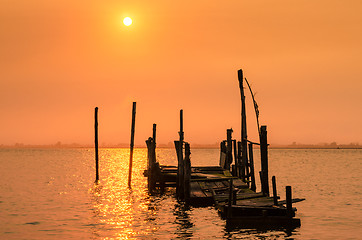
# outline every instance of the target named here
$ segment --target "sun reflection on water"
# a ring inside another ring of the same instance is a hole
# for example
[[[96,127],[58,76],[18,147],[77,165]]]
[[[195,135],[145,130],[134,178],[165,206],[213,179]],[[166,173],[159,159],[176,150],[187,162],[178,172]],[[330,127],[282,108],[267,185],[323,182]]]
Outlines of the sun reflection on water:
[[[107,230],[109,237],[116,237],[120,239],[129,239],[138,235],[147,235],[148,229],[143,227],[141,233],[139,228],[134,227],[143,223],[142,217],[148,210],[148,205],[147,201],[148,197],[146,186],[146,180],[142,174],[146,165],[147,157],[145,149],[134,149],[132,181],[132,189],[128,188],[128,175],[129,153],[129,149],[102,149],[100,152],[100,183],[91,189],[92,194],[92,199],[94,210],[94,217],[98,223],[99,231]]]

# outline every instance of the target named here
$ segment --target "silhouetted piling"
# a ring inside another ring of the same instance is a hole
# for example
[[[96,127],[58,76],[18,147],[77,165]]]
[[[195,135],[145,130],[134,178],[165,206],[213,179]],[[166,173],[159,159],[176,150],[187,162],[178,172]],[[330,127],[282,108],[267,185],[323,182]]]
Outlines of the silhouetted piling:
[[[153,135],[152,136],[154,137],[152,137],[155,144],[156,146],[156,129],[157,125],[155,124],[153,124]]]
[[[287,216],[291,218],[294,214],[293,215],[292,202],[292,191],[291,186],[286,186],[286,204],[287,212]]]
[[[251,181],[250,188],[251,190],[256,191],[255,173],[254,168],[253,150],[253,144],[251,143],[249,143],[249,154],[250,170],[250,177]]]
[[[238,75],[239,85],[241,97],[241,133],[242,153],[242,168],[241,177],[243,181],[246,181],[245,177],[246,177],[245,171],[247,164],[247,157],[248,159],[247,152],[247,133],[246,114],[245,98],[243,82],[244,81],[243,77],[243,73],[241,69],[239,70],[238,71]]]
[[[230,170],[230,165],[231,165],[233,161],[232,152],[232,134],[233,130],[231,129],[227,129],[227,140],[226,159],[227,164],[226,167],[227,170]]]
[[[237,144],[238,153],[236,154],[238,155],[237,162],[237,171],[238,175],[237,175],[240,179],[242,176],[242,161],[241,157],[242,153],[242,146],[240,141],[238,141]]]
[[[136,108],[136,102],[133,102],[132,113],[132,119],[131,134],[130,151],[129,171],[128,184],[129,187],[131,187],[131,182],[132,170],[133,156],[134,142],[135,126]]]
[[[229,182],[229,194],[228,203],[227,216],[228,218],[232,217],[232,211],[233,195],[233,179],[230,179]]]
[[[277,206],[278,206],[278,198],[277,193],[276,180],[275,176],[272,176],[272,183],[273,193],[273,197],[274,205]]]
[[[184,197],[186,202],[188,202],[190,198],[190,191],[191,173],[191,161],[190,157],[191,153],[190,151],[190,147],[189,143],[185,143],[185,151],[184,170]]]
[[[269,191],[268,172],[268,152],[267,133],[266,126],[261,126],[260,131],[260,149],[261,161],[262,181],[262,192],[269,196]]]
[[[175,141],[175,145],[177,154],[178,162],[178,166],[176,184],[177,185],[176,190],[176,194],[179,199],[184,199],[184,185],[183,187],[184,179],[184,170],[183,151],[184,134],[183,129],[183,111],[181,108],[180,113],[180,126],[179,137],[179,141]]]
[[[233,176],[236,176],[237,178],[238,174],[238,160],[237,145],[235,138],[234,140],[232,140],[233,145],[234,159],[233,172]]]
[[[150,137],[146,142],[148,153],[148,172],[147,177],[148,175],[148,189],[151,194],[155,188],[156,184],[156,152],[155,154],[156,145],[153,138]]]
[[[96,173],[96,177],[95,182],[98,183],[99,181],[99,165],[98,148],[98,107],[96,107],[95,110],[95,116],[94,114],[95,121],[94,125],[95,129],[95,155]]]

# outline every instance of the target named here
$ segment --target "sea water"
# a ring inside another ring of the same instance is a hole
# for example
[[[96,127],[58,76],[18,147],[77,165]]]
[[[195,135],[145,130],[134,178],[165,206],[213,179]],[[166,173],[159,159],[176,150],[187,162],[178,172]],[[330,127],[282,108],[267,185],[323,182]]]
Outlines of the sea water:
[[[95,186],[95,158],[93,149],[0,149],[0,239],[362,239],[362,150],[322,149],[269,149],[269,176],[276,176],[278,195],[285,200],[285,186],[291,185],[293,190],[293,198],[305,198],[305,201],[293,205],[298,209],[296,216],[301,219],[301,227],[292,231],[276,230],[245,229],[240,227],[230,229],[212,206],[201,208],[188,207],[175,199],[173,190],[167,191],[165,195],[150,196],[147,191],[147,179],[142,175],[147,163],[147,150],[143,148],[135,149],[133,161],[132,188],[128,188],[129,149],[100,149],[100,183]],[[195,149],[191,147],[191,157],[192,165],[219,165],[219,149]],[[176,154],[174,149],[157,149],[157,159],[161,164],[176,165]],[[260,156],[257,148],[254,154],[256,173],[260,170]],[[259,181],[256,187],[260,190]]]

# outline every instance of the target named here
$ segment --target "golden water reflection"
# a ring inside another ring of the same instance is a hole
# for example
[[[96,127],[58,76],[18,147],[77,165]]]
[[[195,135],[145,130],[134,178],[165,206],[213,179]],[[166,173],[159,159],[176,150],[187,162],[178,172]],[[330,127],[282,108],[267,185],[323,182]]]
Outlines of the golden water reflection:
[[[267,234],[269,236],[285,236],[285,233],[279,232],[268,233],[248,230],[228,229],[226,227],[225,221],[221,219],[217,212],[213,207],[201,208],[194,208],[186,206],[182,203],[178,202],[174,197],[174,189],[168,191],[163,195],[149,195],[147,189],[147,178],[143,176],[143,172],[146,168],[147,164],[147,149],[135,149],[133,162],[132,185],[132,189],[128,188],[128,175],[129,153],[129,149],[100,149],[100,180],[99,184],[93,186],[90,190],[92,209],[91,230],[92,228],[93,239],[172,239],[179,238],[183,239],[196,238],[201,239],[216,239],[227,238],[238,232],[246,236],[255,236]],[[163,164],[175,164],[175,156],[174,151],[167,149],[159,149],[157,153],[158,159]],[[209,159],[205,157],[205,163],[199,162],[202,164],[209,163]],[[200,154],[204,155],[203,149]]]
[[[181,221],[179,225],[184,225],[183,221],[172,215],[172,211],[164,211],[162,214],[158,209],[166,207],[170,210],[171,208],[175,208],[175,203],[170,194],[163,196],[149,196],[147,189],[147,179],[143,176],[143,172],[147,165],[147,149],[135,149],[133,157],[132,187],[128,188],[129,149],[101,149],[100,154],[100,182],[93,187],[90,191],[92,196],[94,225],[93,234],[95,238],[101,237],[105,239],[109,238],[124,239],[132,239],[147,238],[147,236],[155,236],[164,223],[171,221]],[[173,234],[177,234],[177,229],[170,229],[162,232],[166,238],[168,230],[171,238]],[[179,210],[174,212],[181,214]],[[167,197],[169,200],[164,201]]]

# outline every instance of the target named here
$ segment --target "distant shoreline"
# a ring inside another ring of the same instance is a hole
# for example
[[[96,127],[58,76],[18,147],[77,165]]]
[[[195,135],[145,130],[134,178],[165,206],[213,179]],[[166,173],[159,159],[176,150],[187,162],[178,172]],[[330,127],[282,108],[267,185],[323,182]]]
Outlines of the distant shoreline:
[[[305,144],[295,145],[296,144],[290,145],[279,145],[275,144],[275,145],[272,144],[268,147],[271,149],[338,149],[362,149],[362,145],[356,144],[342,145],[344,144],[338,145],[310,145]],[[18,144],[13,145],[0,145],[0,149],[59,149],[90,148],[94,148],[94,145],[69,144],[64,144],[42,145],[34,145]],[[196,144],[192,145],[191,143],[191,148],[196,149],[219,149],[219,146],[215,145],[208,145]],[[129,148],[130,145],[120,144],[118,145],[100,145],[99,148]],[[156,147],[162,149],[167,149],[174,148],[174,146],[169,144],[161,144]],[[135,148],[146,148],[146,146],[142,145],[136,145]],[[258,148],[258,146],[254,146],[254,148]]]

